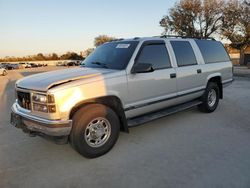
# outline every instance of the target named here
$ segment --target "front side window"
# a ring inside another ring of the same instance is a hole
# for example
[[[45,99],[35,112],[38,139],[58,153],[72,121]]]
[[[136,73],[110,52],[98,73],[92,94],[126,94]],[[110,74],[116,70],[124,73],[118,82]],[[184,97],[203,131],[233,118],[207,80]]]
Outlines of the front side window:
[[[99,68],[103,68],[121,70],[125,69],[132,56],[134,51],[138,44],[138,41],[115,41],[117,42],[112,42],[106,43],[100,46],[93,51],[82,63],[84,67]]]
[[[181,66],[196,65],[197,63],[195,55],[193,50],[192,47],[188,41],[172,41],[170,42],[174,51],[178,66],[181,67]]]
[[[154,70],[159,69],[167,68],[171,67],[171,65],[169,55],[164,43],[159,43],[161,44],[150,44],[143,46],[143,47],[136,62],[139,63],[145,63],[152,64]]]

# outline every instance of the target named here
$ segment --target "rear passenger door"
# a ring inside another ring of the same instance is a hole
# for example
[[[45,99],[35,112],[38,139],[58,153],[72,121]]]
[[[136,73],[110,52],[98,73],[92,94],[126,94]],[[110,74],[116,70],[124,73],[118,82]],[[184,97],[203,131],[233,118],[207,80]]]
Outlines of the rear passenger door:
[[[202,89],[204,89],[203,86],[202,80],[199,78],[202,72],[201,66],[198,63],[194,52],[191,44],[189,41],[177,40],[173,40],[171,41],[170,41],[172,48],[174,52],[177,65],[176,71],[177,77],[177,83],[178,95],[182,95],[191,94]]]

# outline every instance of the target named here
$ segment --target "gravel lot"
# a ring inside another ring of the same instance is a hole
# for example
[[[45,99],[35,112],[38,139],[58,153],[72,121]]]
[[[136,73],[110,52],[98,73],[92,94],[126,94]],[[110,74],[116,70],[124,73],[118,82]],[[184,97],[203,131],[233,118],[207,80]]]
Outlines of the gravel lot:
[[[68,145],[58,145],[38,137],[31,138],[9,124],[10,108],[15,99],[14,84],[17,79],[34,73],[46,71],[52,69],[48,67],[30,70],[12,71],[5,77],[0,77],[0,187],[22,187],[26,188],[33,187],[116,187],[155,187],[188,187],[193,188],[198,187],[207,188],[216,187],[220,188],[241,187],[250,187],[250,78],[237,77],[232,85],[225,89],[224,98],[220,103],[218,108],[214,113],[208,114],[201,113],[195,108],[182,112],[130,129],[130,134],[121,133],[116,145],[109,153],[99,158],[90,160],[82,157]]]

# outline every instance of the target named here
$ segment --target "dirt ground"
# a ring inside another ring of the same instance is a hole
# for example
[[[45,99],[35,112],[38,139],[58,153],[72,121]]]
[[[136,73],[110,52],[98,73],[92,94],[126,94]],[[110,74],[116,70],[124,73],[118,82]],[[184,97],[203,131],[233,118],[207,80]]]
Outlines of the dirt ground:
[[[95,159],[86,159],[73,150],[69,145],[58,145],[38,137],[30,137],[9,124],[11,106],[15,99],[14,86],[16,80],[25,76],[58,68],[54,67],[45,67],[47,68],[29,69],[14,71],[10,71],[6,77],[0,77],[0,188],[19,187],[27,188],[40,187],[92,187],[122,188],[135,187],[149,187],[156,188],[177,187],[194,188],[198,187],[207,188],[216,187],[220,188],[241,187],[250,188],[250,182],[250,79],[246,77],[235,77],[233,84],[224,90],[224,99],[220,101],[219,107],[214,113],[208,114],[201,113],[195,108],[185,111],[130,129],[130,134],[121,133],[117,143],[113,149],[105,155]]]

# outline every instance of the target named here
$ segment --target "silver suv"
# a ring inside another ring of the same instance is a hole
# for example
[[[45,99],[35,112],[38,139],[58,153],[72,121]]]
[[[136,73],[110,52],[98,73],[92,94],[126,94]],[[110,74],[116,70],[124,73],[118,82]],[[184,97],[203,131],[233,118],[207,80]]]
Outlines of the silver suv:
[[[203,112],[209,113],[214,111],[223,95],[223,87],[233,82],[232,65],[229,56],[220,42],[213,40],[186,38],[154,37],[150,38],[138,38],[108,42],[97,48],[83,63],[82,67],[49,72],[23,78],[16,83],[16,93],[17,99],[12,108],[11,122],[15,126],[32,135],[38,135],[51,138],[58,143],[69,143],[82,155],[89,158],[97,157],[106,153],[114,146],[120,131],[129,132],[128,128],[140,124],[195,106]]]

